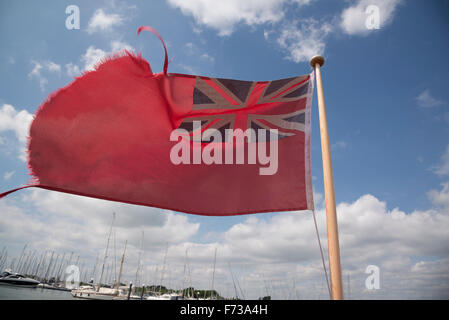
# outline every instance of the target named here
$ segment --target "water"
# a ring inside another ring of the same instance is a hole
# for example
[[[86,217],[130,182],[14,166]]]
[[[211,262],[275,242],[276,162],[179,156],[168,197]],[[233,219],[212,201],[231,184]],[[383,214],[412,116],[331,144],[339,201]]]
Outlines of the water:
[[[26,288],[3,285],[0,285],[0,300],[74,300],[70,292],[64,291],[52,290],[41,288]]]

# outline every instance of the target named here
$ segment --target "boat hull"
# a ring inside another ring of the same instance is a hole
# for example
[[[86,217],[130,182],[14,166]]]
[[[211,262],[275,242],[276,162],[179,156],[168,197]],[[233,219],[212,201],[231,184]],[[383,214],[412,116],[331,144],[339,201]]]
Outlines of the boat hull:
[[[7,281],[0,279],[0,285],[12,286],[16,287],[35,288],[36,288],[39,283],[38,281],[37,283],[31,282],[9,280]]]

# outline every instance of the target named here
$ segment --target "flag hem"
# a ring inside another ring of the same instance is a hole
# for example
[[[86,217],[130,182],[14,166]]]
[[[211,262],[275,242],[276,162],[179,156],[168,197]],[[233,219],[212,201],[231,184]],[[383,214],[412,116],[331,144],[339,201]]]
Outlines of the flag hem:
[[[27,185],[22,187],[11,190],[0,194],[0,198],[4,197],[11,193],[15,192],[22,189],[33,187],[39,188],[47,190],[65,193],[75,195],[82,196],[104,200],[135,205],[137,205],[167,210],[183,213],[190,214],[205,216],[230,216],[252,214],[275,212],[296,211],[301,211],[310,210],[310,208],[303,208],[299,207],[285,208],[281,209],[277,208],[260,210],[252,210],[242,211],[230,213],[226,212],[220,213],[210,213],[198,212],[187,210],[182,211],[178,209],[145,203],[136,202],[132,201],[120,200],[103,196],[90,194],[81,192],[73,191],[66,190],[62,188],[46,186],[42,185]]]
[[[313,100],[314,85],[315,77],[314,70],[310,74],[308,91],[306,107],[305,120],[305,150],[304,154],[305,158],[305,178],[306,192],[307,208],[314,211],[313,191],[311,171],[311,154],[310,150],[311,144],[311,108]]]

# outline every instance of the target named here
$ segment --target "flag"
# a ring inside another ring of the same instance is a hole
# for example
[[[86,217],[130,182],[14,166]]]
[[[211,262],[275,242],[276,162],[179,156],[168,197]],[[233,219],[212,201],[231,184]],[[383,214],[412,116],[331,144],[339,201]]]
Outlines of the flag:
[[[181,74],[167,73],[168,60],[165,45],[165,60],[163,72],[153,73],[149,63],[140,55],[126,51],[106,59],[92,71],[84,73],[67,86],[52,93],[37,111],[30,128],[28,151],[28,163],[33,179],[27,187],[36,187],[78,195],[203,215],[220,216],[267,212],[313,209],[310,155],[310,113],[313,89],[313,73],[271,81],[247,81]],[[151,27],[141,27],[138,31],[146,30],[154,32],[162,39]]]

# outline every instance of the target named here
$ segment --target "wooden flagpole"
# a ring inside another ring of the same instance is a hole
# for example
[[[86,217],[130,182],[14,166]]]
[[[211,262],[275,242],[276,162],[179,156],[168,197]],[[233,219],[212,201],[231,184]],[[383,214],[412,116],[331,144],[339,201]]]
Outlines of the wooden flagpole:
[[[324,58],[321,56],[314,56],[310,61],[311,66],[314,68],[316,77],[319,114],[321,142],[323,167],[324,186],[325,196],[326,214],[328,243],[329,261],[331,292],[331,299],[335,300],[339,300],[343,299],[341,271],[340,256],[337,219],[333,177],[330,147],[328,129],[326,111],[320,68],[324,63]]]

